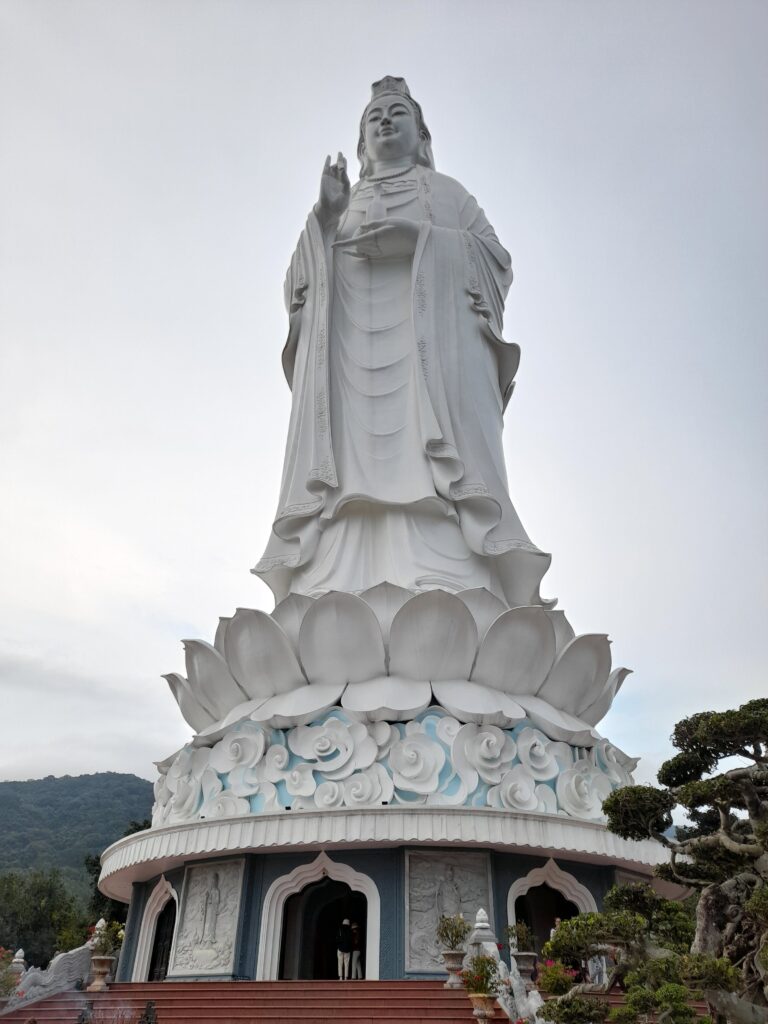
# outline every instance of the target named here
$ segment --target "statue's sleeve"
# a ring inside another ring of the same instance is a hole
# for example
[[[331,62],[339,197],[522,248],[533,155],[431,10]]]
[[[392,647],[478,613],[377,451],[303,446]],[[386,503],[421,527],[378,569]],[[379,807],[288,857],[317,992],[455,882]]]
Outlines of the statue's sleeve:
[[[467,264],[468,290],[475,312],[483,319],[485,335],[496,352],[499,369],[499,382],[504,407],[511,396],[514,378],[519,362],[519,346],[505,341],[503,334],[505,300],[513,278],[510,254],[500,242],[491,224],[473,196],[464,193],[459,213],[459,225],[464,236]]]
[[[306,302],[308,282],[305,254],[308,245],[307,230],[305,227],[294,252],[284,281],[284,301],[289,320],[288,334],[282,355],[283,369],[290,388],[293,386],[293,379],[303,308]]]

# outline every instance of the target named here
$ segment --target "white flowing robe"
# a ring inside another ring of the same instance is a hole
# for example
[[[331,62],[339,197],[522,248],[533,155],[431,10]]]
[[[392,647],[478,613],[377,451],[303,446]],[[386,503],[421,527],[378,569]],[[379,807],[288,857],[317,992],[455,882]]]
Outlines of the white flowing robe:
[[[510,259],[475,200],[455,180],[420,166],[401,176],[374,184],[364,179],[355,186],[336,238],[348,238],[363,222],[373,200],[377,220],[385,206],[387,214],[420,222],[414,258],[367,260],[331,248],[312,212],[288,270],[285,291],[291,326],[282,359],[293,399],[278,511],[265,555],[254,570],[270,585],[279,601],[291,592],[316,596],[330,590],[360,591],[385,580],[413,590],[440,588],[455,591],[483,586],[511,605],[541,603],[539,585],[550,559],[530,542],[509,498],[502,444],[503,415],[519,360],[519,347],[502,340],[503,303],[512,278]]]

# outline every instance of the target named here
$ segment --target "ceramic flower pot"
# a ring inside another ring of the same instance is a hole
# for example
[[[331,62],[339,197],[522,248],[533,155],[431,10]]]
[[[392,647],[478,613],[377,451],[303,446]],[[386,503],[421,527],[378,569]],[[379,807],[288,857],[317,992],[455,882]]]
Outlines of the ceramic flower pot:
[[[465,954],[464,950],[454,950],[444,949],[441,954],[448,973],[448,979],[444,984],[444,988],[449,989],[460,989],[464,987],[459,973],[461,971]]]
[[[94,955],[91,959],[92,982],[86,989],[90,992],[101,992],[106,991],[108,987],[107,980],[112,970],[116,959],[114,956]]]
[[[519,973],[526,987],[526,991],[530,991],[533,987],[533,974],[536,958],[536,952],[516,951],[512,951],[512,955],[515,959]]]
[[[495,1008],[496,1000],[495,996],[485,993],[468,993],[469,998],[473,1006],[473,1016],[479,1020],[486,1020],[495,1016]]]

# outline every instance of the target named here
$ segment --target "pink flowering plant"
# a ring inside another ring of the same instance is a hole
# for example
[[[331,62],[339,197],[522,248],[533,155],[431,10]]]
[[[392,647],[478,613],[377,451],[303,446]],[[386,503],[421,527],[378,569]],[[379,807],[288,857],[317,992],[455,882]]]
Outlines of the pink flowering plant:
[[[542,991],[554,996],[563,995],[571,990],[576,981],[578,972],[568,967],[559,960],[548,959],[538,966],[537,987]]]

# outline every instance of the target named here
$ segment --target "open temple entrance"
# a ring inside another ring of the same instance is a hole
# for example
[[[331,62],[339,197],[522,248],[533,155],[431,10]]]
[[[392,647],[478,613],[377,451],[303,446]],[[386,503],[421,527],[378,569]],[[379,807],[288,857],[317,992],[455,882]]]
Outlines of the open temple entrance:
[[[554,926],[556,917],[565,920],[577,916],[580,912],[577,906],[569,900],[559,891],[546,884],[542,884],[531,888],[515,900],[515,917],[518,922],[525,922],[533,932],[535,951],[539,953],[544,943],[549,940],[551,930]]]
[[[362,893],[353,891],[348,884],[326,877],[287,897],[284,908],[280,955],[279,978],[309,980],[334,979],[338,977],[336,941],[339,928],[345,918],[358,925],[361,968],[365,978],[365,947],[367,923],[367,899]]]
[[[147,980],[151,982],[164,981],[168,971],[172,943],[176,921],[176,900],[168,899],[164,907],[156,919],[155,932],[150,960],[149,971]]]

